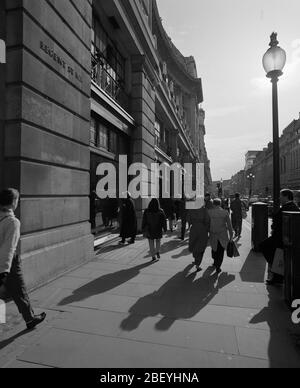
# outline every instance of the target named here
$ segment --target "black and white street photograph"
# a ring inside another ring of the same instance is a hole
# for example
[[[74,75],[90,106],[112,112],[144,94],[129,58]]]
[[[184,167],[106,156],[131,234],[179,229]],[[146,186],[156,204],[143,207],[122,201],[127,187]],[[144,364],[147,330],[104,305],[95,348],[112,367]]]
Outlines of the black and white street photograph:
[[[0,369],[93,369],[85,385],[202,384],[205,369],[300,369],[300,0],[0,0]]]

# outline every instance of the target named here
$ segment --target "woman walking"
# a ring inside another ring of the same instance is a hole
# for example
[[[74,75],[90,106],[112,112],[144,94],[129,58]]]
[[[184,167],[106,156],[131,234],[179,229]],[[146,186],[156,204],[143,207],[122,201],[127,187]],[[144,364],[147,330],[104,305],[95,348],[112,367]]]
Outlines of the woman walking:
[[[167,222],[166,217],[164,211],[160,207],[159,201],[156,199],[152,199],[147,210],[144,213],[143,219],[142,226],[144,237],[148,238],[149,242],[151,256],[153,261],[159,260],[160,258],[161,241],[163,234],[163,232],[167,233]]]
[[[6,290],[17,306],[19,311],[27,325],[27,329],[31,330],[44,321],[46,317],[45,313],[38,315],[34,314],[27,292],[23,276],[21,265],[21,260],[19,256],[16,252],[20,237],[20,221],[15,217],[14,213],[18,206],[19,198],[19,194],[17,190],[11,189],[6,189],[0,193],[0,287],[4,286]]]
[[[214,267],[216,268],[216,272],[219,273],[222,271],[221,268],[223,263],[225,250],[226,250],[230,241],[233,241],[233,234],[234,234],[230,218],[229,213],[221,207],[222,203],[220,199],[215,199],[213,202],[214,208],[209,211],[210,221],[211,221],[210,228],[210,240],[212,248],[212,256],[214,260]]]
[[[198,273],[202,270],[200,266],[201,266],[204,254],[208,244],[209,233],[210,227],[210,219],[208,211],[204,206],[200,209],[196,210],[190,210],[187,219],[191,226],[189,244],[189,249],[195,260],[195,264]]]

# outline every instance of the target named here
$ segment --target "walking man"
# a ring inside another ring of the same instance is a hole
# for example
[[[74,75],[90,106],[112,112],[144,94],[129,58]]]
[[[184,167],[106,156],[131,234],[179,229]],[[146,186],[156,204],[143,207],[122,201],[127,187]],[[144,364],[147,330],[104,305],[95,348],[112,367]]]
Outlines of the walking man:
[[[21,265],[21,260],[19,256],[16,252],[20,237],[20,221],[15,217],[14,213],[18,206],[19,198],[19,194],[17,190],[11,189],[6,189],[0,193],[0,286],[4,286],[9,295],[14,301],[23,317],[29,330],[33,329],[45,320],[47,314],[35,315],[34,314],[27,292],[23,276]]]
[[[238,237],[240,238],[242,233],[243,213],[243,207],[246,211],[244,203],[241,201],[239,192],[238,194],[235,194],[235,199],[233,200],[231,204],[232,218],[232,224],[235,234],[234,238]]]

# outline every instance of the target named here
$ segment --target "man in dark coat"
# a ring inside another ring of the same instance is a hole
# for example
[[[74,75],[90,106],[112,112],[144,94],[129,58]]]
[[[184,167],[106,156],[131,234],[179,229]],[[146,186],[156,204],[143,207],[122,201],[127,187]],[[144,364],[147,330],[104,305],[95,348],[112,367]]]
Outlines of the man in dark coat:
[[[210,193],[206,193],[205,196],[204,200],[205,204],[206,205],[204,205],[207,210],[210,210],[214,208],[213,202],[211,196],[211,194]]]
[[[122,202],[120,210],[120,219],[121,223],[120,230],[120,235],[122,239],[123,240],[119,243],[121,244],[125,244],[127,238],[130,238],[130,244],[134,244],[135,242],[136,237],[137,233],[137,217],[134,203],[129,193],[128,192],[128,196],[126,199],[122,199]]]
[[[284,249],[283,236],[283,212],[300,212],[299,208],[294,202],[294,196],[292,190],[281,190],[281,202],[282,206],[278,213],[274,215],[273,221],[272,232],[272,236],[261,244],[260,248],[268,263],[270,267],[272,267],[275,255],[277,249]],[[282,276],[277,274],[273,273],[272,278],[267,281],[268,285],[282,284],[284,280]]]
[[[238,192],[236,195],[235,193],[235,198],[232,202],[231,204],[232,218],[232,225],[235,233],[235,237],[241,237],[242,232],[243,214],[243,207],[244,205],[240,199],[240,195]]]

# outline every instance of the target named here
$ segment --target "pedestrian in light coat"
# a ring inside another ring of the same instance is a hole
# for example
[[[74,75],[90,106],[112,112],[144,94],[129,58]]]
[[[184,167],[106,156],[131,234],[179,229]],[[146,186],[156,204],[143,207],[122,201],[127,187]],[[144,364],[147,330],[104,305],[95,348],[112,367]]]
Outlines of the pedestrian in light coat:
[[[6,189],[0,193],[0,287],[4,286],[9,296],[13,299],[29,330],[34,328],[45,320],[47,314],[35,315],[31,305],[24,281],[21,265],[21,261],[20,257],[17,253],[17,250],[20,237],[20,221],[16,218],[14,213],[18,206],[19,198],[19,194],[17,190],[11,189]]]
[[[224,258],[225,250],[227,251],[228,243],[233,240],[233,230],[230,218],[228,212],[221,207],[222,202],[220,199],[216,199],[213,201],[214,209],[209,210],[210,222],[210,241],[212,249],[212,256],[214,260],[214,267],[216,268],[216,272],[220,273]]]

